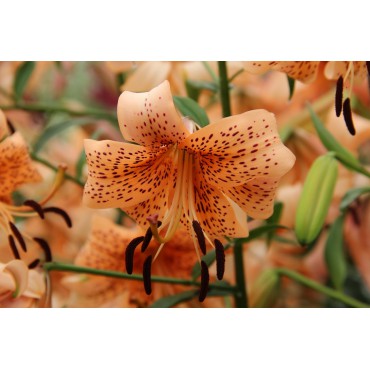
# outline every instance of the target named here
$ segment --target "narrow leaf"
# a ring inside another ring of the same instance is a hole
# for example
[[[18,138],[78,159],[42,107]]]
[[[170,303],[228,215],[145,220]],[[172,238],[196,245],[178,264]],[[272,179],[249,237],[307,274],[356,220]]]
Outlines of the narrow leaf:
[[[209,124],[209,120],[207,115],[204,109],[198,105],[195,101],[189,98],[185,97],[174,96],[173,98],[175,105],[184,116],[191,118],[194,122],[198,123],[202,127],[203,127]]]
[[[167,308],[172,307],[180,303],[185,302],[190,300],[198,295],[198,290],[190,290],[188,291],[184,291],[184,292],[169,296],[161,298],[153,303],[150,307],[153,308]]]
[[[340,204],[340,210],[343,211],[356,199],[363,194],[370,192],[370,187],[362,187],[360,188],[352,189],[346,192],[346,194],[344,195]]]
[[[21,98],[24,90],[30,77],[31,77],[33,71],[35,67],[35,62],[29,61],[22,63],[17,69],[13,85],[13,89],[15,97],[17,101]]]
[[[289,88],[289,99],[290,101],[294,93],[295,85],[295,79],[291,78],[292,77],[287,76]]]
[[[341,214],[335,221],[332,225],[329,232],[325,247],[325,259],[328,269],[331,281],[336,289],[341,290],[343,286],[347,273],[347,268],[346,257],[344,252],[343,233],[344,214]]]

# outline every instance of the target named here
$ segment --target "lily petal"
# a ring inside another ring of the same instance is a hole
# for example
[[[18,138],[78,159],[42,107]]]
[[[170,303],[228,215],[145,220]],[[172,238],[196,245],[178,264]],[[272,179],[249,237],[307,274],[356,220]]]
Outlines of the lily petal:
[[[274,70],[285,73],[289,76],[300,81],[305,83],[309,83],[315,80],[317,75],[318,71],[319,62],[301,61],[278,61],[264,62],[258,61],[260,62],[248,62],[244,63],[244,69],[251,73],[260,74],[264,73],[269,70]]]
[[[182,141],[189,133],[184,125],[180,116],[177,112],[174,105],[168,81],[164,82],[147,93],[135,93],[127,91],[123,92],[119,98],[117,111],[121,132],[126,140],[135,142],[142,145],[152,147],[158,147]]]
[[[27,145],[20,133],[17,132],[8,137],[2,142],[0,144],[0,196],[4,196],[9,194],[19,186],[28,183],[33,183],[41,181],[42,177],[33,163],[29,155]]]
[[[164,184],[168,184],[168,180],[173,168],[173,160],[171,156],[166,154],[165,149],[159,150],[154,154],[147,149],[141,146],[125,143],[120,143],[107,140],[103,141],[85,140],[85,149],[89,170],[88,177],[85,187],[83,200],[86,205],[93,208],[103,208],[116,207],[125,209],[138,204],[152,197],[163,189]]]
[[[19,260],[13,260],[6,264],[6,265],[4,269],[10,272],[15,281],[16,285],[16,289],[14,293],[13,294],[13,298],[17,298],[21,296],[26,290],[28,285],[28,273],[29,271],[26,265],[23,261]]]
[[[259,177],[280,177],[293,167],[295,157],[288,148],[283,145],[278,134],[274,115],[265,110],[254,110],[242,114],[222,119],[216,123],[207,126],[189,136],[179,145],[179,149],[186,149],[199,154],[201,172],[207,182],[214,186],[224,188],[233,187],[244,184],[254,178]]]
[[[324,71],[325,77],[330,80],[337,80],[340,76],[345,77],[349,67],[349,61],[331,61],[326,64]],[[366,62],[355,61],[353,62],[354,80],[356,84],[362,82],[366,78],[368,73],[367,71]],[[348,78],[345,83],[346,87],[350,83]]]
[[[0,110],[0,142],[7,133],[8,135],[8,130],[6,118],[2,110]]]

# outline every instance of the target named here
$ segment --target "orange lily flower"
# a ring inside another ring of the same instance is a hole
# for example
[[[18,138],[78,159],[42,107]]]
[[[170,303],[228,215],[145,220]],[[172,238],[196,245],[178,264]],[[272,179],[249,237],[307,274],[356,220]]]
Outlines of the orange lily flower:
[[[181,223],[192,236],[200,260],[199,248],[205,254],[204,237],[214,246],[224,237],[243,237],[248,235],[247,214],[255,218],[267,218],[272,214],[274,196],[279,180],[294,165],[295,157],[282,143],[277,132],[274,115],[264,110],[257,110],[226,118],[197,130],[197,125],[189,119],[181,117],[175,109],[168,80],[147,93],[134,93],[126,91],[121,94],[118,104],[118,117],[121,131],[126,140],[139,144],[113,142],[109,140],[100,141],[85,140],[85,148],[89,170],[84,192],[84,201],[87,206],[94,208],[120,207],[145,228],[149,226],[153,235],[162,246],[172,238]]]

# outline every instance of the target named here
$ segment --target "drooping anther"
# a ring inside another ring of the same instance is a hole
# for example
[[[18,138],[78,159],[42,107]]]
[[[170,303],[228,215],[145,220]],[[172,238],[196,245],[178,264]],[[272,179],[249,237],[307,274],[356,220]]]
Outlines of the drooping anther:
[[[31,262],[28,266],[29,269],[33,269],[33,268],[37,267],[40,261],[40,259],[35,259],[35,260]]]
[[[207,264],[203,261],[201,261],[201,282],[199,296],[198,298],[199,302],[203,302],[207,296],[209,284],[209,272]]]
[[[10,247],[15,258],[16,259],[20,259],[20,255],[17,249],[14,239],[12,235],[8,235],[8,239]]]
[[[50,212],[55,213],[61,216],[65,221],[68,227],[70,228],[72,227],[72,223],[71,219],[67,213],[62,209],[58,207],[48,207],[43,209],[43,212],[46,213]]]
[[[149,245],[153,235],[151,228],[149,227],[146,232],[145,234],[141,248],[141,251],[143,254]]]
[[[344,77],[340,76],[337,81],[335,99],[335,106],[336,116],[339,117],[341,113],[342,109],[343,101],[343,78]]]
[[[224,275],[225,267],[225,253],[223,245],[218,239],[214,239],[215,244],[216,264],[217,276],[218,280],[222,280]]]
[[[42,208],[40,204],[35,201],[30,199],[31,200],[26,200],[23,204],[30,207],[31,208],[38,214],[41,219],[43,219],[45,218],[43,209]]]
[[[204,256],[206,253],[206,243],[204,234],[202,229],[198,221],[194,220],[193,219],[192,224],[193,228],[196,234],[199,244],[199,246]]]
[[[8,118],[7,121],[7,125],[9,130],[11,134],[13,134],[17,131],[16,130],[14,126]]]
[[[132,274],[133,270],[133,266],[134,252],[137,246],[144,240],[144,239],[145,238],[142,236],[135,238],[132,240],[130,242],[127,246],[125,252],[125,260],[126,270],[128,274]]]
[[[366,61],[366,65],[368,73],[368,76],[370,76],[370,61]]]
[[[34,241],[38,243],[40,247],[43,251],[45,255],[45,261],[47,262],[51,262],[52,260],[52,255],[51,250],[48,244],[44,239],[40,238],[33,238]]]
[[[18,229],[15,225],[15,224],[9,221],[9,225],[11,229],[13,234],[19,243],[21,247],[24,252],[27,252],[27,247],[24,239],[22,235]]]
[[[143,276],[144,288],[147,295],[150,295],[152,291],[151,284],[151,272],[152,256],[148,256],[144,262],[143,267]]]
[[[356,131],[353,123],[352,116],[351,108],[350,103],[350,99],[348,98],[344,101],[343,106],[343,114],[344,118],[347,128],[351,135],[355,135],[356,133]]]

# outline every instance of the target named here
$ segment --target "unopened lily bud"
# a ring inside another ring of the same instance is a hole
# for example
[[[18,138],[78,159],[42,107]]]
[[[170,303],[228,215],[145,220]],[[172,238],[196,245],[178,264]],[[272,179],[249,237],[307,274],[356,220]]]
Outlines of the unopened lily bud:
[[[318,236],[323,226],[333,195],[338,173],[338,164],[334,153],[330,152],[325,155],[319,157],[313,164],[306,178],[298,205],[296,215],[295,231],[298,241],[303,245],[311,244]]]
[[[250,306],[256,308],[262,308],[271,307],[274,303],[276,299],[279,292],[280,286],[280,281],[279,274],[273,269],[267,269],[261,273],[252,287],[250,295]]]

